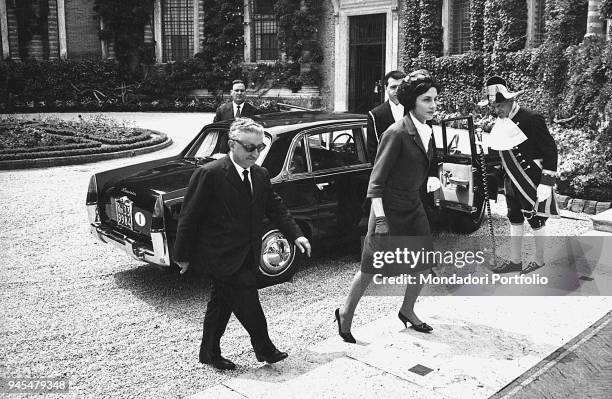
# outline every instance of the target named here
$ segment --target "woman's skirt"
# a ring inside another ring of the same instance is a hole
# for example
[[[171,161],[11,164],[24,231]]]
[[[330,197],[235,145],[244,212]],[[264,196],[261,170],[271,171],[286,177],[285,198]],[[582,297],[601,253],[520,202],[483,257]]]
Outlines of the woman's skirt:
[[[371,206],[368,227],[368,231],[363,244],[361,263],[361,271],[370,274],[381,272],[385,275],[398,275],[404,273],[412,273],[428,271],[432,265],[416,259],[425,259],[425,252],[433,250],[433,243],[428,219],[423,204],[419,201],[417,206],[411,209],[404,210],[392,209],[384,209],[389,229],[389,236],[375,236],[375,216]],[[391,251],[394,255],[388,255]],[[421,252],[420,258],[418,252]]]

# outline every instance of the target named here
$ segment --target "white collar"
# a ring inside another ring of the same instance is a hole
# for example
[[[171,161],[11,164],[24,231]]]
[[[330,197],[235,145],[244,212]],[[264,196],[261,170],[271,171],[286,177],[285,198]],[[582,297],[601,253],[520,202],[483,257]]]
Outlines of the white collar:
[[[241,179],[242,181],[244,177],[243,173],[245,170],[249,171],[249,181],[251,174],[250,167],[246,169],[237,164],[233,159],[233,154],[231,151],[228,155],[237,172]]]
[[[396,104],[390,100],[388,100],[394,120],[397,121],[403,118],[404,114],[404,106],[400,103]]]
[[[425,134],[430,135],[432,131],[431,127],[425,123],[421,123],[410,111],[409,113],[414,124],[417,130],[421,135]]]
[[[411,118],[415,126],[424,147],[427,152],[427,148],[428,149],[432,132],[432,128],[425,123],[421,123],[410,111],[409,113]]]
[[[238,104],[233,101],[232,102],[234,112],[234,114],[236,110],[239,105],[241,108],[241,113],[244,109],[244,106],[246,102],[246,101],[240,104]]]

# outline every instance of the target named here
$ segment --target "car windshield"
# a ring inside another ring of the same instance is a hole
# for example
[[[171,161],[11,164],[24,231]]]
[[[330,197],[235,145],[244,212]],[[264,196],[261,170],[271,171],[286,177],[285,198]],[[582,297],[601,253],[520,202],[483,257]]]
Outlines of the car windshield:
[[[204,131],[191,149],[187,153],[186,158],[194,158],[198,159],[211,158],[218,159],[224,156],[229,152],[228,137],[228,133],[227,129],[211,128]],[[266,148],[260,153],[256,164],[261,165],[269,150],[271,142],[271,139],[268,134],[264,135],[263,143],[266,144]]]

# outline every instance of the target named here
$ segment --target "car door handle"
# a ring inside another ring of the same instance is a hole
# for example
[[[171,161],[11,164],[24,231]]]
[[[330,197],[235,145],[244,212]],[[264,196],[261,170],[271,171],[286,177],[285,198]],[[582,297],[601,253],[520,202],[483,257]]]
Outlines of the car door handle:
[[[329,182],[325,182],[323,183],[317,183],[316,185],[319,190],[323,190],[327,185],[328,187],[330,183]]]

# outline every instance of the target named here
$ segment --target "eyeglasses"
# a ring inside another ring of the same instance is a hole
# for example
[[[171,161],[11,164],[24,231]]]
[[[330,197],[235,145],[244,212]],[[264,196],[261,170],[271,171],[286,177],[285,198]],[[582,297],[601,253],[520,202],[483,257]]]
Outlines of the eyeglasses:
[[[253,152],[256,150],[259,152],[263,151],[266,147],[266,143],[262,143],[258,145],[250,144],[245,144],[242,142],[236,139],[230,139],[233,141],[238,143],[248,152]]]

